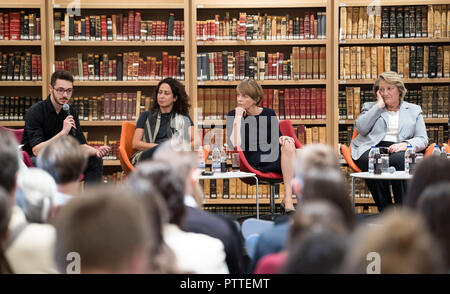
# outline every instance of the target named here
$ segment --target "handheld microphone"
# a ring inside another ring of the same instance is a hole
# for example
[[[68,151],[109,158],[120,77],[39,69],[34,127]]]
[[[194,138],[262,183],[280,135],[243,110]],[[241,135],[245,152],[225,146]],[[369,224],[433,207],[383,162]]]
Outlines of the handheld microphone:
[[[66,103],[64,103],[62,108],[66,113],[68,116],[71,115],[70,110],[70,106]],[[72,136],[76,136],[76,130],[72,127],[70,131],[70,132]]]

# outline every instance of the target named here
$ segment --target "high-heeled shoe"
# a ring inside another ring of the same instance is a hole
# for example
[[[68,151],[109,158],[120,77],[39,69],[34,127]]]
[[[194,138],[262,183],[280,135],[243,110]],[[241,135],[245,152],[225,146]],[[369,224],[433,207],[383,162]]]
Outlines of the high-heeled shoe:
[[[293,209],[286,210],[285,204],[282,200],[280,203],[280,208],[282,216],[283,215],[290,215],[294,213],[295,213],[295,209],[291,210]]]

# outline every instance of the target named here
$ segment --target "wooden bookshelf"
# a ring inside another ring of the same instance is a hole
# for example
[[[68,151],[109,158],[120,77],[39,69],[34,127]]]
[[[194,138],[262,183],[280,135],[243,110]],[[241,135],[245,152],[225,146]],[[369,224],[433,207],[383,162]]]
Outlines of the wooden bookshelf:
[[[68,47],[72,46],[76,47],[85,46],[108,46],[117,47],[124,46],[128,47],[133,46],[159,46],[163,47],[170,46],[179,47],[184,46],[184,41],[90,41],[84,40],[86,41],[54,41],[54,46],[68,46]]]
[[[154,56],[161,61],[161,51],[167,51],[171,55],[180,56],[180,52],[184,52],[185,56],[184,64],[185,74],[185,81],[181,81],[185,86],[188,94],[190,90],[190,83],[185,83],[189,78],[191,72],[190,65],[190,45],[189,34],[190,30],[189,7],[188,1],[180,0],[155,1],[141,0],[124,1],[120,0],[98,0],[82,1],[79,11],[74,5],[73,0],[47,0],[47,7],[48,25],[50,34],[46,43],[48,56],[47,68],[48,78],[54,72],[56,60],[63,60],[70,57],[77,57],[77,53],[83,53],[83,60],[87,53],[102,54],[106,53],[113,58],[120,52],[138,51],[141,56]],[[64,20],[64,14],[69,10],[76,12],[75,19],[86,16],[97,15],[105,15],[109,17],[113,14],[120,14],[127,15],[129,11],[140,12],[143,20],[162,20],[167,21],[170,13],[175,13],[175,20],[184,20],[184,40],[152,41],[133,40],[123,41],[115,40],[111,41],[101,40],[55,40],[54,31],[54,13],[57,11],[61,13]],[[134,92],[141,91],[142,95],[152,97],[159,80],[125,80],[121,81],[99,80],[78,80],[74,81],[75,92],[72,96],[72,103],[74,97],[88,97],[99,96],[111,92]],[[109,140],[119,140],[121,131],[122,120],[97,120],[89,121],[81,120],[80,124],[86,133],[88,141],[104,140],[105,134]],[[120,162],[116,160],[103,160],[108,172],[120,170]],[[140,106],[139,94],[136,103],[136,120],[139,116]]]
[[[0,0],[0,12],[4,9],[8,12],[18,12],[22,11],[28,12],[39,13],[41,25],[41,33],[40,40],[0,40],[0,50],[4,53],[9,53],[17,51],[23,52],[28,51],[34,54],[40,54],[42,66],[41,70],[42,74],[42,80],[38,81],[0,81],[0,88],[2,92],[2,95],[9,96],[36,96],[34,97],[46,96],[47,90],[42,86],[47,84],[47,77],[48,75],[46,65],[48,62],[46,48],[47,37],[46,14],[46,4],[44,0],[34,0],[12,1]]]
[[[447,37],[443,38],[425,38],[421,37],[421,38],[392,38],[385,39],[387,38],[381,39],[353,39],[339,40],[339,44],[344,45],[342,44],[349,45],[360,45],[367,44],[372,45],[395,44],[404,44],[427,43],[446,43],[450,42],[450,38]]]
[[[192,69],[197,68],[197,52],[214,52],[226,50],[231,51],[248,50],[253,57],[257,50],[266,52],[266,61],[268,53],[280,51],[284,53],[288,58],[293,46],[320,46],[325,47],[326,55],[326,79],[272,80],[259,80],[258,82],[263,88],[278,89],[285,89],[282,87],[309,87],[320,86],[326,89],[326,119],[308,120],[291,120],[294,125],[318,125],[325,126],[327,130],[327,140],[332,134],[329,126],[331,122],[332,96],[332,77],[331,73],[332,57],[331,21],[330,17],[332,9],[332,1],[321,0],[313,1],[298,1],[284,0],[275,2],[266,0],[260,1],[239,1],[235,0],[223,2],[208,0],[194,0],[191,5],[191,18],[193,28],[190,37],[193,43],[191,57]],[[195,23],[199,21],[214,18],[214,14],[219,14],[222,21],[226,12],[230,12],[230,18],[238,17],[240,12],[246,12],[250,14],[264,14],[282,16],[288,14],[293,17],[303,14],[307,10],[316,12],[321,11],[326,13],[326,32],[325,39],[300,39],[290,40],[286,39],[268,40],[217,40],[213,41],[197,40]],[[193,74],[190,81],[192,86],[191,97],[197,97],[197,91],[199,87],[211,87],[220,86],[234,88],[242,81],[238,80],[228,81],[207,81],[197,80],[197,76]],[[197,117],[192,116],[195,125],[205,128],[212,125],[224,125],[225,121],[199,121]],[[194,109],[198,107],[197,99],[193,99],[192,105]]]
[[[341,0],[336,0],[333,7],[333,51],[333,97],[335,113],[332,124],[334,130],[333,145],[338,149],[339,131],[339,125],[345,129],[348,125],[353,125],[355,120],[343,119],[339,119],[339,104],[338,99],[339,91],[345,90],[346,86],[353,87],[361,87],[361,91],[366,90],[371,90],[376,79],[350,79],[346,80],[340,79],[340,48],[346,46],[372,46],[391,46],[414,45],[420,45],[427,46],[431,45],[446,46],[450,45],[450,35],[444,35],[431,37],[397,38],[380,38],[366,39],[358,38],[356,39],[340,38],[340,9],[346,7],[366,7],[372,5],[379,5],[379,7],[401,7],[422,6],[450,4],[448,1],[423,1],[419,0],[405,1],[396,0],[392,1],[383,0],[375,1],[363,0],[359,1]],[[421,89],[421,86],[445,86],[450,84],[450,77],[430,78],[409,78],[409,76],[402,79],[408,90]],[[430,118],[425,116],[424,120],[427,125],[433,124],[444,125],[448,124],[448,117]],[[382,8],[379,13],[382,15]],[[422,15],[422,18],[427,16]]]

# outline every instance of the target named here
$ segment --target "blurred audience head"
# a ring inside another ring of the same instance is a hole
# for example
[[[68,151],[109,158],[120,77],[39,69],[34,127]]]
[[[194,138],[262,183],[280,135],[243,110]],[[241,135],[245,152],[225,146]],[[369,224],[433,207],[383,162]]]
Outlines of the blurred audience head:
[[[38,167],[48,172],[54,179],[57,184],[61,185],[78,181],[86,166],[87,162],[87,156],[85,152],[83,152],[82,148],[76,139],[70,136],[63,136],[56,139],[42,149],[37,156],[37,167]]]
[[[8,261],[7,261],[4,250],[4,245],[3,245],[6,241],[8,237],[8,230],[11,214],[11,209],[10,200],[8,195],[6,191],[0,186],[0,274],[9,273],[13,273]]]
[[[21,207],[25,214],[27,221],[33,223],[46,223],[54,211],[54,204],[57,191],[57,186],[53,178],[44,170],[37,168],[30,168],[20,172],[17,181],[16,202]]]
[[[60,272],[65,273],[68,265],[67,257],[72,251],[80,255],[81,273],[148,273],[148,251],[149,237],[148,216],[142,204],[136,199],[124,196],[130,192],[116,187],[108,187],[102,186],[86,190],[80,197],[76,197],[63,207],[56,219],[55,227],[57,235],[55,249],[55,260]]]
[[[321,199],[310,199],[303,202],[298,208],[293,218],[293,224],[290,229],[290,233],[287,246],[288,254],[287,260],[282,272],[292,274],[325,274],[334,273],[338,270],[345,255],[347,247],[345,239],[349,231],[344,216],[338,207],[330,201]]]
[[[141,200],[148,214],[150,223],[149,228],[151,241],[149,247],[150,255],[151,257],[149,263],[150,272],[163,274],[180,273],[179,269],[176,268],[175,255],[165,242],[163,236],[163,225],[169,222],[169,214],[167,210],[167,206],[158,189],[154,186],[153,181],[148,180],[147,176],[135,171],[129,175],[124,185],[126,190],[132,192],[132,195]]]
[[[417,166],[413,178],[408,182],[407,194],[404,202],[406,206],[415,209],[417,205],[418,200],[423,191],[429,186],[435,183],[443,181],[450,181],[450,160],[448,160],[439,156],[428,156],[421,160]]]
[[[156,160],[149,161],[144,161],[138,164],[133,172],[130,176],[129,182],[135,179],[142,179],[151,183],[157,193],[161,195],[167,209],[169,223],[171,223],[182,227],[185,213],[184,196],[185,179],[173,168],[164,161]]]
[[[340,211],[344,217],[346,227],[350,231],[354,229],[356,222],[355,215],[350,198],[350,194],[347,188],[347,184],[340,170],[334,169],[321,170],[313,169],[309,171],[304,179],[304,186],[302,194],[298,201],[302,202],[308,200],[320,199],[329,201],[335,205]]]
[[[177,140],[171,140],[167,141],[162,144],[154,154],[153,159],[158,160],[162,162],[166,162],[185,179],[185,195],[193,195],[195,188],[199,182],[200,171],[198,168],[198,156],[193,152],[189,150],[187,144],[180,145]]]
[[[4,241],[6,241],[8,233],[8,228],[9,222],[11,215],[11,208],[6,190],[1,187],[0,188],[0,244],[3,244]]]
[[[444,259],[447,272],[450,268],[450,193],[450,181],[445,182],[439,182],[428,187],[421,195],[418,202],[418,211],[423,217],[430,231],[440,244],[443,251]]]
[[[339,164],[336,153],[334,151],[330,146],[323,144],[308,144],[301,149],[297,151],[296,159],[294,161],[294,177],[292,181],[292,190],[294,194],[298,196],[302,194],[302,190],[304,186],[304,180],[307,175],[312,171],[318,170],[322,171],[330,169],[339,170]]]
[[[359,228],[354,236],[343,266],[343,273],[351,273],[362,274],[374,271],[383,274],[428,274],[443,273],[443,264],[441,251],[435,240],[427,229],[422,218],[417,214],[411,211],[404,209],[391,209],[380,215],[376,224],[367,224]]]
[[[12,133],[6,130],[0,128],[0,166],[1,164],[0,173],[0,186],[4,188],[9,195],[13,196],[16,185],[16,179],[17,173],[19,169],[19,154],[18,143],[16,139]]]

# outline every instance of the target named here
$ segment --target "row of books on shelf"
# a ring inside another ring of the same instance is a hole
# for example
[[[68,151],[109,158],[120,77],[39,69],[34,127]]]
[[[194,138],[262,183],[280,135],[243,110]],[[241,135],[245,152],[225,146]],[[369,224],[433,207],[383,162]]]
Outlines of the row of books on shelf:
[[[215,15],[214,19],[204,20],[197,20],[196,25],[197,41],[235,40],[291,40],[314,39],[325,39],[326,35],[326,12],[303,11],[303,15],[293,16],[288,15],[282,16],[274,16],[260,13],[256,14],[247,14],[247,12],[239,12],[239,17],[234,17],[230,18],[230,13],[226,11],[224,20],[221,20],[219,14]]]
[[[9,120],[14,121],[23,120],[27,111],[31,106],[41,100],[41,97],[21,96],[5,96],[1,95],[0,98],[0,121],[7,121]]]
[[[371,90],[363,90],[359,87],[346,87],[345,90],[340,90],[338,93],[338,99],[339,119],[343,120],[350,119],[356,119],[359,114],[364,103],[368,102],[375,101],[374,95]]]
[[[277,114],[280,119],[326,119],[326,88],[293,88],[275,89],[263,88],[264,94],[260,106],[273,109]],[[198,88],[198,93],[197,97],[198,105],[198,120],[225,120],[228,112],[236,108],[236,90],[233,88]]]
[[[340,7],[340,28],[339,32],[340,40],[351,39],[372,39],[395,38],[418,38],[416,37],[431,38],[450,37],[450,5],[404,6],[377,6],[375,1],[375,4],[367,7]]]
[[[90,53],[78,53],[76,57],[67,58],[61,61],[55,61],[55,70],[65,70],[70,72],[76,81],[104,81],[149,80],[159,80],[166,77],[172,77],[179,80],[184,80],[185,67],[184,62],[184,52],[180,52],[180,56],[170,55],[164,50],[160,60],[152,56],[141,57],[139,52],[127,52],[119,53],[113,58],[106,53],[102,54]]]
[[[205,179],[199,181],[203,189],[203,195],[205,199],[255,199],[256,202],[256,185],[249,185],[245,183],[239,179]],[[269,185],[259,185],[259,195],[260,199],[270,199],[270,192]],[[277,186],[275,193],[275,199],[277,199],[284,196],[285,191],[283,183]]]
[[[80,121],[114,120],[136,120],[137,116],[136,111],[136,105],[143,99],[140,90],[136,92],[127,92],[107,93],[97,96],[85,97],[75,96],[72,101],[72,106],[76,111]]]
[[[115,172],[115,173],[104,175],[103,176],[103,183],[108,184],[118,184],[122,183],[125,178],[125,176],[123,172]]]
[[[379,213],[378,209],[364,180],[360,179],[355,179],[354,189],[355,195],[355,208],[354,206],[355,213],[360,214],[364,213],[367,214],[374,214]],[[349,173],[353,173],[352,169],[347,166],[341,166],[341,170],[346,180],[349,192],[351,192],[352,186],[352,180]]]
[[[430,144],[435,143],[441,146],[443,143],[447,143],[449,138],[448,137],[448,126],[444,125],[427,125],[426,127],[428,139]],[[354,126],[347,126],[345,127],[340,127],[338,137],[339,135],[339,143],[349,146],[352,138]]]
[[[450,113],[450,107],[449,103],[450,95],[450,86],[422,86],[418,90],[414,90],[408,91],[405,97],[405,101],[420,105],[422,109],[422,113],[425,118],[442,118],[449,117]]]
[[[0,52],[0,80],[5,81],[37,81],[42,80],[42,64],[41,55],[35,54],[30,53],[32,52],[21,52],[17,51],[13,53],[11,51],[10,53]]]
[[[54,13],[54,39],[57,40],[116,41],[171,41],[184,40],[184,21],[175,19],[174,13],[170,13],[167,21],[163,20],[143,20],[140,12],[130,10],[128,14],[96,15],[83,16],[77,17],[73,14],[63,13],[58,11]]]
[[[0,40],[41,40],[41,20],[38,13],[26,13],[25,11],[15,12],[9,11],[11,12],[0,12]]]
[[[242,80],[246,78],[252,78],[256,80],[288,80],[319,79],[324,80],[326,77],[326,48],[323,46],[314,46],[302,47],[294,46],[291,53],[288,56],[281,52],[272,53],[268,53],[261,51],[256,52],[256,56],[250,56],[250,52],[246,50],[240,50],[235,52],[229,51],[197,53],[197,81],[232,80]]]
[[[106,135],[103,141],[99,140],[93,141],[95,140],[89,140],[88,139],[87,144],[97,149],[101,146],[108,146],[111,148],[107,155],[103,156],[103,160],[117,160],[119,157],[119,147],[120,143],[119,140],[108,140],[107,136]]]
[[[366,79],[376,79],[380,73],[387,71],[394,71],[404,78],[446,78],[450,77],[450,46],[430,45],[402,45],[400,46],[362,46],[340,47],[340,57],[339,78],[343,80]]]
[[[450,115],[449,101],[450,93],[450,86],[421,86],[420,88],[407,91],[404,100],[421,106],[422,110],[422,114],[424,118],[444,118]],[[339,90],[338,97],[339,119],[345,120],[348,119],[356,119],[365,103],[376,101],[375,96],[372,90],[363,90],[359,87],[346,87],[345,90]]]
[[[240,204],[238,205],[228,205],[222,204],[218,205],[205,205],[202,209],[211,213],[222,215],[232,215],[241,216],[256,215],[257,212],[255,204],[245,205]],[[259,211],[260,215],[265,215],[270,214],[270,207],[267,205],[259,205]],[[279,206],[276,206],[275,213],[280,214],[281,210]]]

